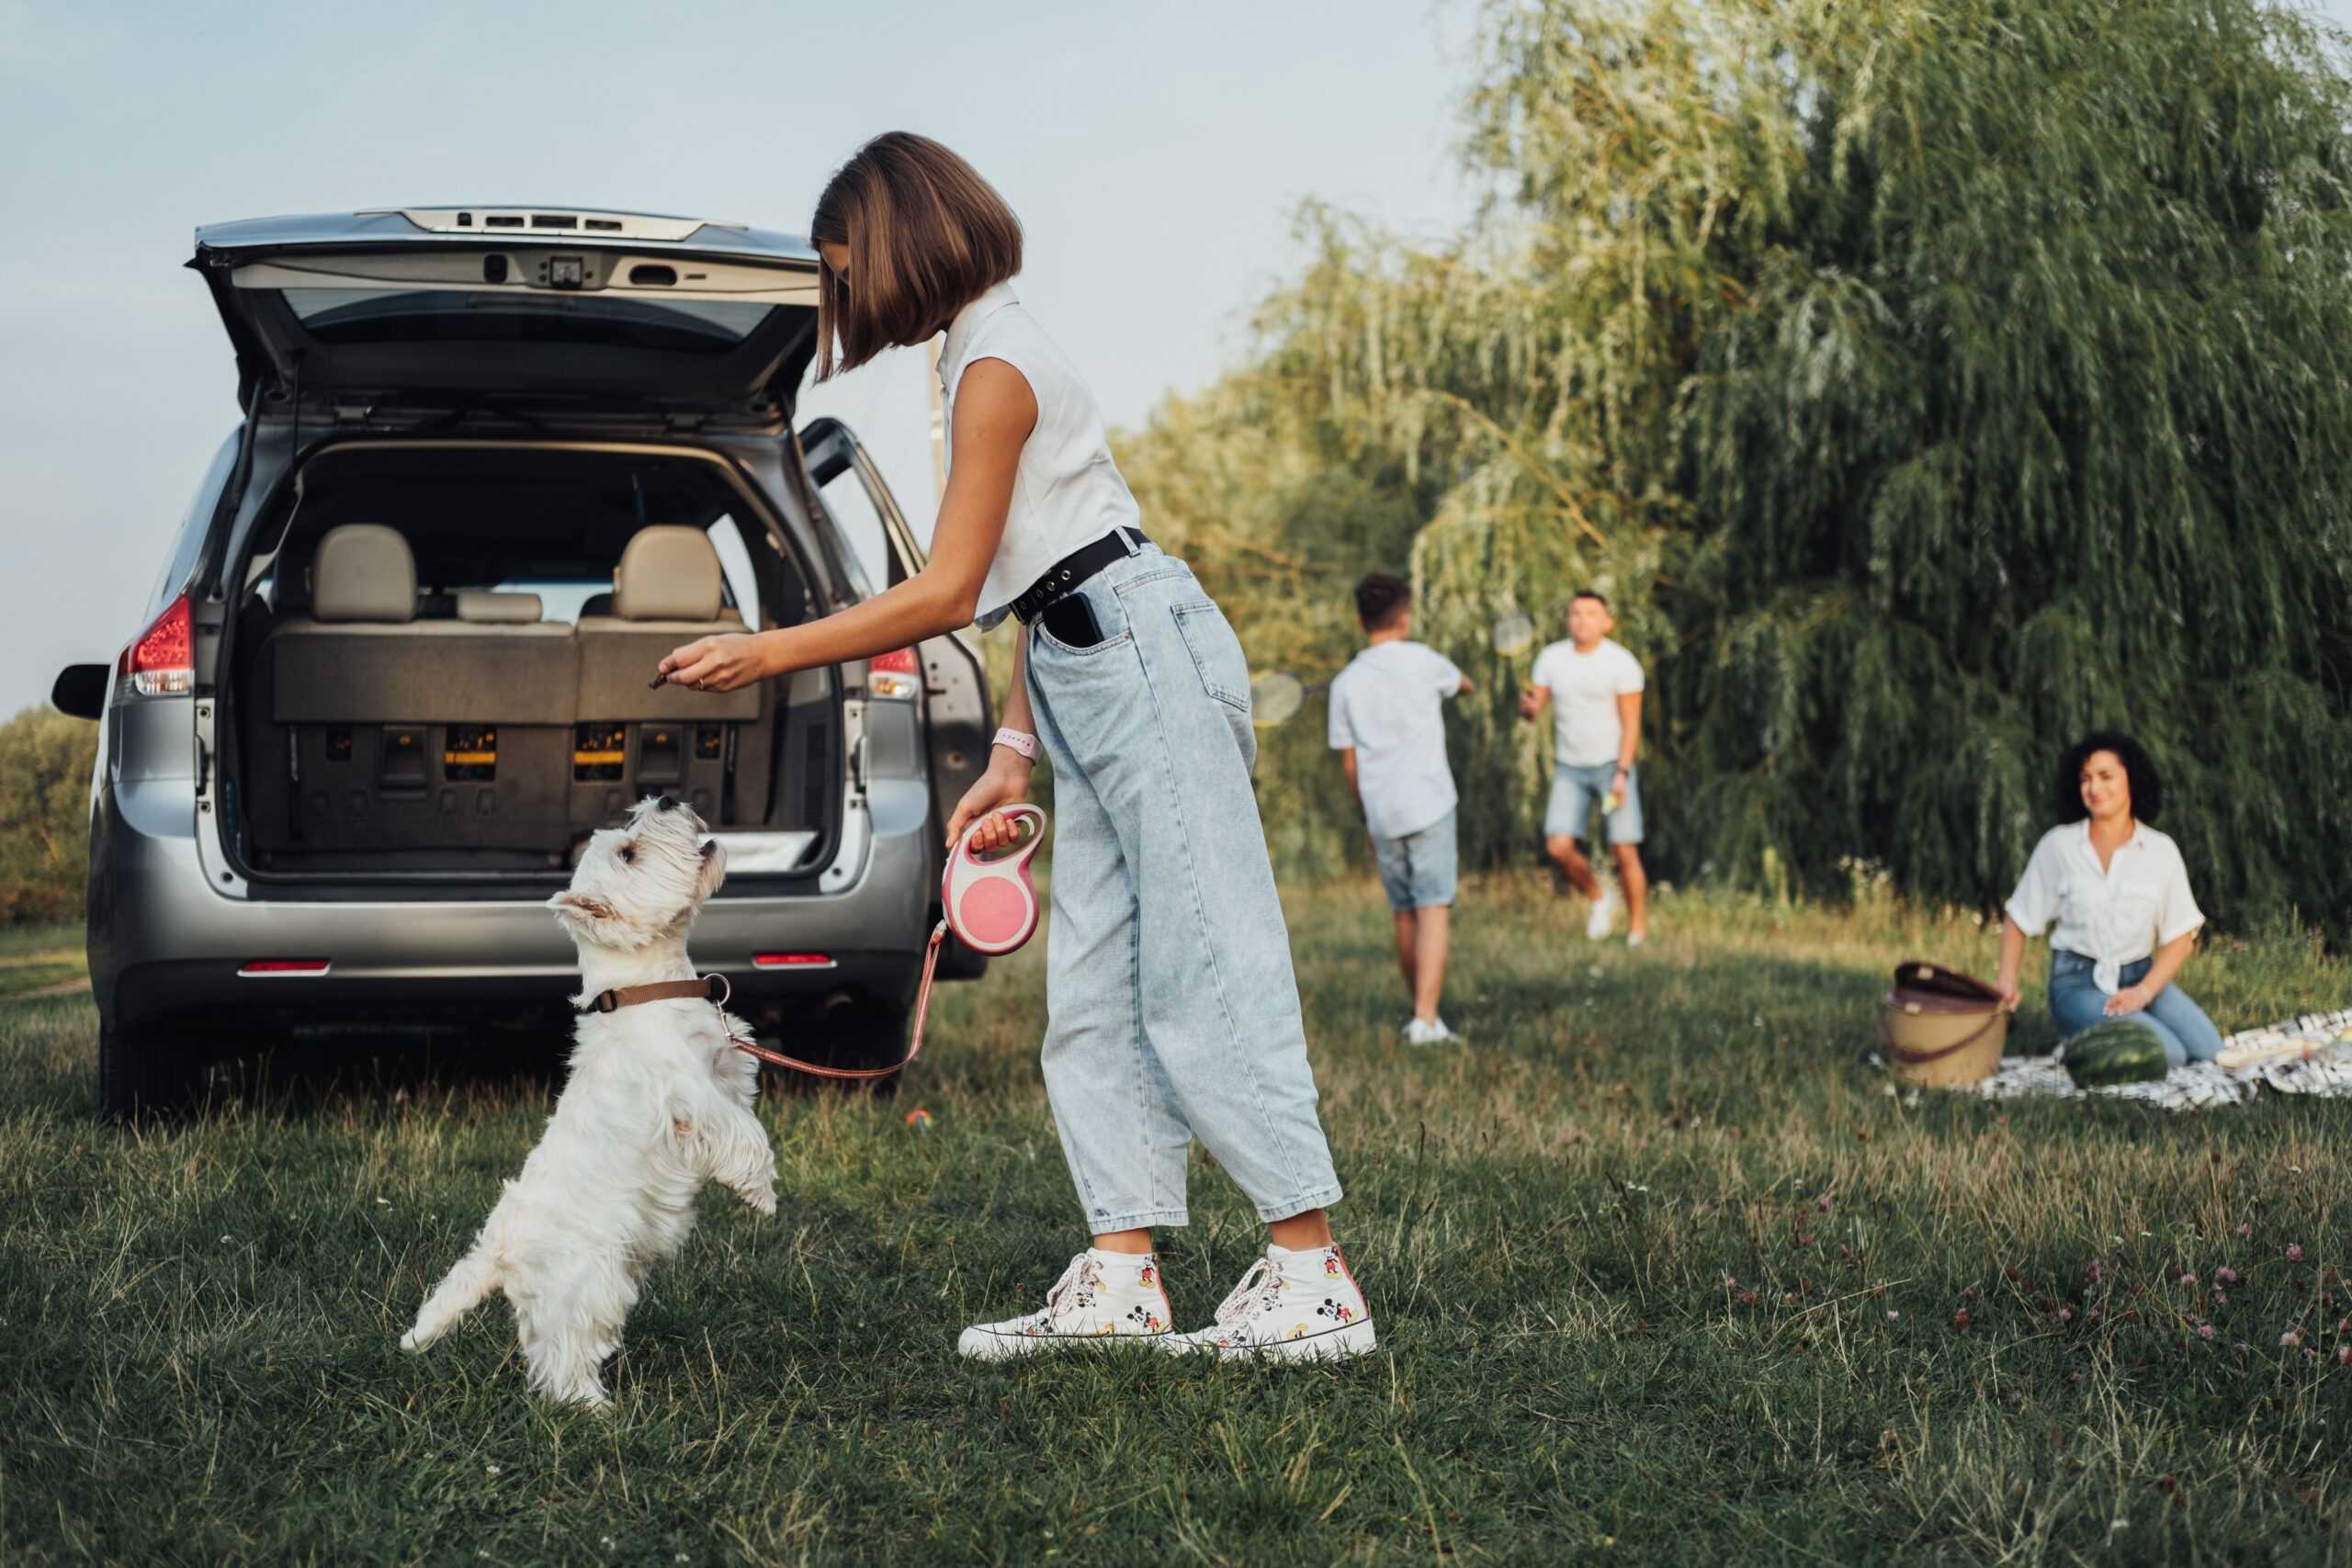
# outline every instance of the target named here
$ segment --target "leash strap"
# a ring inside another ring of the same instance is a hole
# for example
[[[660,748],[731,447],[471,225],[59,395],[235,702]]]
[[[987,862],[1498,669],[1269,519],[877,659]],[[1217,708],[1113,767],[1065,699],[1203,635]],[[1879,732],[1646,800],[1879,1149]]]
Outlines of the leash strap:
[[[806,1062],[739,1037],[732,1040],[737,1048],[770,1065],[814,1076],[841,1080],[869,1080],[885,1077],[899,1071],[911,1063],[921,1052],[937,959],[943,942],[950,928],[944,918],[932,933],[926,953],[907,1054],[899,1062],[881,1068],[848,1069]]]

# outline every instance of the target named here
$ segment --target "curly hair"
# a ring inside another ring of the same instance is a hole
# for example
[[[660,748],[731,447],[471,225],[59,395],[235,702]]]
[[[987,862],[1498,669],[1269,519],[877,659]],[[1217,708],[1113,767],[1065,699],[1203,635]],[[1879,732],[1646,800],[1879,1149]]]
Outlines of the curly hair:
[[[2090,815],[2081,797],[2080,773],[2090,757],[2100,750],[2113,753],[2122,764],[2129,782],[2132,816],[2140,822],[2154,823],[2160,816],[2165,800],[2160,772],[2143,748],[2131,736],[2120,731],[2100,730],[2080,739],[2065,753],[2054,782],[2058,820],[2063,824],[2082,820]]]

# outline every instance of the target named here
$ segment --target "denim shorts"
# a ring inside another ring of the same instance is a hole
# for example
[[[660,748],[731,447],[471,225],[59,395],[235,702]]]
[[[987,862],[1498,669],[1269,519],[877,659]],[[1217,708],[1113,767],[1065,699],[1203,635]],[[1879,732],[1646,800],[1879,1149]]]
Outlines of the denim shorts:
[[[1604,804],[1614,778],[1614,762],[1587,766],[1558,763],[1543,828],[1546,837],[1569,836],[1582,840],[1589,837],[1589,820],[1596,804]],[[1611,845],[1636,845],[1643,841],[1643,821],[1638,787],[1638,770],[1629,771],[1624,796],[1615,810],[1605,813],[1606,834]]]
[[[1438,822],[1417,832],[1397,838],[1373,837],[1371,841],[1383,886],[1394,911],[1452,906],[1456,895],[1457,852],[1456,813],[1451,809]]]

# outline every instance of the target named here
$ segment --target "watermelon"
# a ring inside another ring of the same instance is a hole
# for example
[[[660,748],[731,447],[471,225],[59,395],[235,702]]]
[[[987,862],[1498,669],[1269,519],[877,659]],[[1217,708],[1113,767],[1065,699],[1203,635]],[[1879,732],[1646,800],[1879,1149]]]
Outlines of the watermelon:
[[[2169,1069],[2164,1043],[2152,1031],[2133,1022],[2111,1021],[2096,1024],[2064,1042],[2063,1066],[2078,1087],[2086,1088],[2162,1079]]]

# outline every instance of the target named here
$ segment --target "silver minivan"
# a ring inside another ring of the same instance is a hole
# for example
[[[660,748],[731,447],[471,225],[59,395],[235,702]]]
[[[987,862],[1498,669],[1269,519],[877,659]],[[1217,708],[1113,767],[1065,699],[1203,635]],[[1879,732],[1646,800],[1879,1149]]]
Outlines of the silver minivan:
[[[194,256],[233,345],[243,417],[202,479],[135,635],[114,664],[70,667],[56,682],[56,705],[103,725],[93,789],[88,928],[103,1106],[111,1115],[180,1102],[217,1055],[286,1038],[369,1039],[401,1030],[563,1030],[575,958],[546,908],[584,838],[648,795],[690,802],[727,843],[729,878],[695,927],[696,962],[730,977],[738,1011],[839,1066],[895,1061],[937,900],[940,820],[983,765],[992,720],[978,649],[964,635],[722,696],[650,683],[661,654],[700,634],[787,625],[827,615],[876,591],[848,521],[879,533],[877,572],[890,581],[921,569],[919,547],[853,434],[831,420],[796,427],[793,399],[816,346],[816,254],[803,240],[736,225],[570,208],[452,207],[253,220],[199,229]],[[976,975],[979,960],[950,951],[943,974]]]

